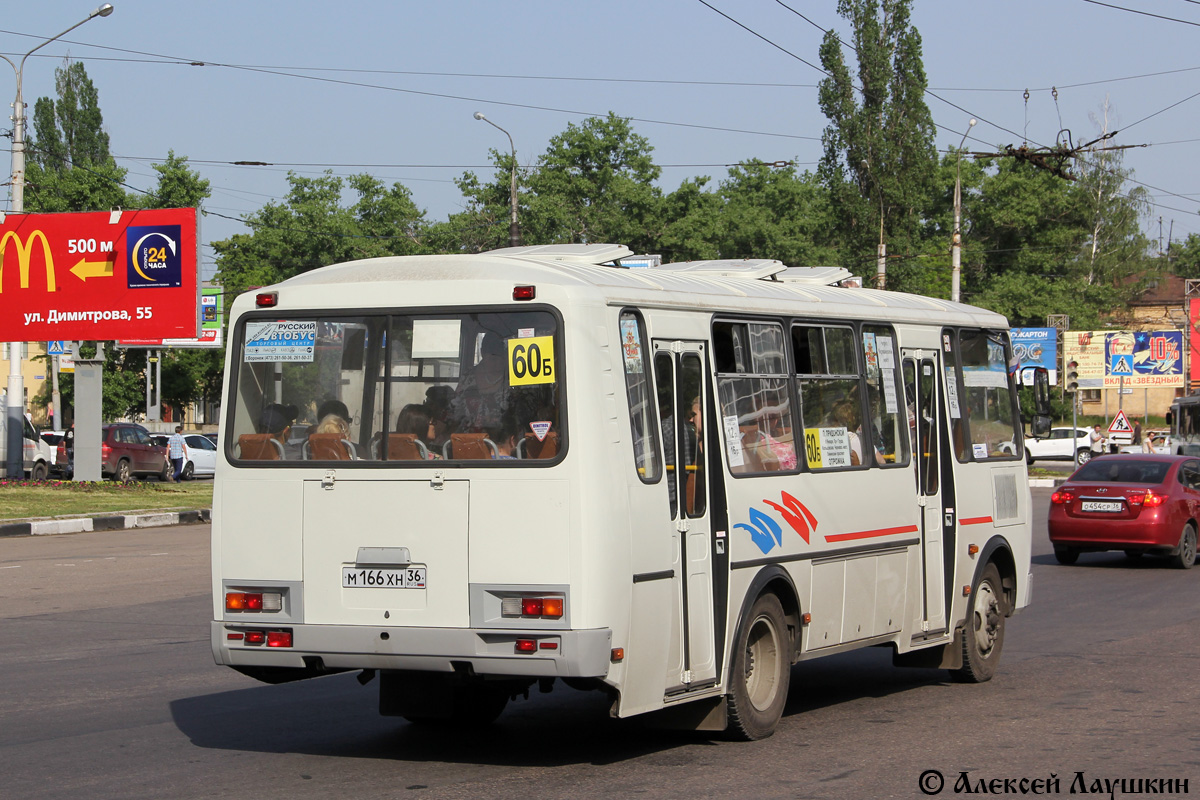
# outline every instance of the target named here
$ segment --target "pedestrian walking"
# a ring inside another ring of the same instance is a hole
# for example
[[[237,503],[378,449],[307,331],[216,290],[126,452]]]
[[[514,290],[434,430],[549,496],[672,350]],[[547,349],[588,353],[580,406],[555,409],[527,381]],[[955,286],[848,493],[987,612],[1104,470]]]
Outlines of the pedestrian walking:
[[[173,466],[173,480],[179,483],[184,466],[185,456],[184,448],[185,444],[182,434],[183,426],[176,426],[174,434],[168,439],[168,455]]]
[[[1093,457],[1104,454],[1105,438],[1102,433],[1100,424],[1096,424],[1093,430],[1089,436],[1090,442],[1090,449]]]

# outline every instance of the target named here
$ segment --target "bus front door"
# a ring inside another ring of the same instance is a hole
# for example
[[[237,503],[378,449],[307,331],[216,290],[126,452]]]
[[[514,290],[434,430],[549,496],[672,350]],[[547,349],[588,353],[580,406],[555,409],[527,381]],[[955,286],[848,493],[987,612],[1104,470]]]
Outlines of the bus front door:
[[[697,690],[716,683],[716,670],[711,529],[708,507],[709,490],[703,454],[710,448],[713,433],[703,428],[709,394],[702,343],[654,341],[654,375],[659,407],[669,501],[669,522],[665,514],[662,525],[672,538],[674,602],[671,642],[667,667],[666,694]]]
[[[926,636],[945,634],[946,629],[946,589],[943,512],[942,449],[940,444],[945,435],[943,415],[939,407],[938,386],[940,373],[940,355],[937,351],[905,350],[903,364],[906,399],[909,409],[917,487],[918,502],[920,506],[923,598],[923,628]]]

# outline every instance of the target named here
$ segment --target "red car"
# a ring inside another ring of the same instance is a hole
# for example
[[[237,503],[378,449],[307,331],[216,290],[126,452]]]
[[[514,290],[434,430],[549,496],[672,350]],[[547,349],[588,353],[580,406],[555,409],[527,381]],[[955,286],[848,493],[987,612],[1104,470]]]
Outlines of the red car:
[[[1175,567],[1190,569],[1196,559],[1197,531],[1200,521],[1200,459],[1182,456],[1149,454],[1114,454],[1095,458],[1082,466],[1052,494],[1048,525],[1056,559],[1063,564],[1074,564],[1081,552],[1113,550],[1122,550],[1132,559],[1147,553],[1171,556]]]

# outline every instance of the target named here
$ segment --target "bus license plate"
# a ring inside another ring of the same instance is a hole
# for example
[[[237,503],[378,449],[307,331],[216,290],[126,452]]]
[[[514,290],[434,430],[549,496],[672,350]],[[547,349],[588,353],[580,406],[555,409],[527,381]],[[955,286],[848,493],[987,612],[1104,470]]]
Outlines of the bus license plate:
[[[373,588],[422,589],[426,588],[426,567],[391,568],[374,568],[342,567],[342,588]]]
[[[1087,512],[1118,512],[1122,511],[1122,503],[1119,501],[1083,501],[1081,504],[1081,510]]]

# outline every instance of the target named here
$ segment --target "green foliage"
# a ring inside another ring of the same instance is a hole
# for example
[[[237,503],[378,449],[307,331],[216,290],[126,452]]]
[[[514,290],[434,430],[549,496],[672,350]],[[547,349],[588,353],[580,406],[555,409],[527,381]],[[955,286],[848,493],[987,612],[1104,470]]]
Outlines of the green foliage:
[[[928,82],[923,69],[921,35],[910,25],[910,0],[839,0],[837,12],[853,25],[853,46],[857,59],[857,84],[843,58],[842,43],[833,30],[826,34],[820,49],[821,64],[830,76],[819,82],[818,105],[830,122],[822,135],[824,151],[817,174],[829,190],[829,201],[840,250],[840,263],[860,275],[872,274],[877,246],[882,237],[892,254],[917,255],[921,250],[921,231],[933,193],[937,159],[934,144],[935,127],[923,97]],[[892,270],[889,264],[888,289],[909,290],[910,277],[905,269]]]
[[[355,175],[344,180],[327,171],[322,177],[310,178],[288,173],[289,193],[282,203],[271,202],[245,219],[255,233],[239,234],[212,244],[217,253],[218,277],[229,298],[252,286],[268,285],[323,266],[356,259],[426,252],[429,246],[422,241],[425,214],[413,203],[410,191],[398,182],[389,187],[370,175]],[[358,197],[351,206],[342,206],[342,192],[348,186]]]
[[[193,402],[208,398],[220,398],[223,373],[223,352],[219,350],[190,349],[163,350],[161,397],[163,404],[183,409]]]

